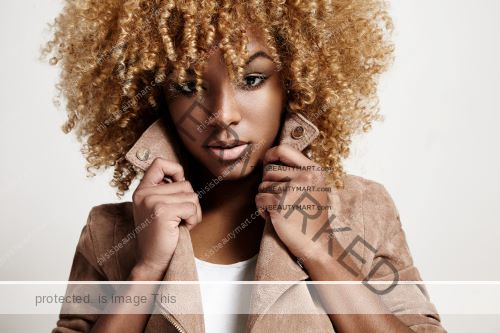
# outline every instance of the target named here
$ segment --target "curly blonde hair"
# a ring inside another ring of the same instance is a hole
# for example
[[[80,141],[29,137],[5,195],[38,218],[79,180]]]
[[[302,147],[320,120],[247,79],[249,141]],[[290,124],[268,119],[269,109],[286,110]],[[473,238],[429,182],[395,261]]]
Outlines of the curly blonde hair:
[[[94,171],[114,165],[112,186],[117,188],[117,196],[122,195],[141,171],[136,169],[123,157],[148,126],[167,108],[165,92],[160,85],[150,86],[153,81],[169,85],[187,82],[187,68],[193,68],[197,92],[201,90],[201,77],[218,36],[221,41],[214,47],[222,49],[230,78],[240,78],[248,55],[246,51],[248,40],[245,33],[249,27],[240,22],[248,22],[260,29],[277,67],[282,73],[288,94],[288,108],[290,112],[299,112],[312,121],[320,130],[320,135],[310,147],[311,158],[320,164],[331,168],[329,178],[337,187],[342,188],[345,173],[342,166],[342,158],[347,158],[353,134],[368,130],[374,120],[382,119],[378,110],[377,87],[378,74],[386,70],[393,57],[393,45],[390,39],[392,24],[385,1],[377,0],[293,0],[203,0],[67,0],[64,9],[52,25],[53,36],[42,51],[51,64],[60,64],[61,68],[57,99],[64,98],[68,118],[62,128],[66,134],[73,130],[83,146],[82,151],[87,161],[87,171],[94,177]],[[173,77],[172,82],[163,79],[168,75]]]

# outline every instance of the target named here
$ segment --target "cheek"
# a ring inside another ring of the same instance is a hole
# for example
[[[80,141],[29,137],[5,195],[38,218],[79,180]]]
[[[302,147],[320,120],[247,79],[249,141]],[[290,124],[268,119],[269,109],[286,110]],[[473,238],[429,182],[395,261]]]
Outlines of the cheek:
[[[248,94],[244,103],[246,119],[252,130],[253,138],[263,138],[266,140],[274,141],[274,139],[278,133],[280,128],[282,115],[284,111],[283,103],[280,94],[264,91],[260,91],[254,93]]]
[[[187,100],[171,103],[169,106],[169,111],[175,127],[183,142],[188,146],[195,144],[201,144],[203,138],[202,137],[203,130],[202,125],[207,116],[205,112],[193,104],[197,101],[193,100]]]

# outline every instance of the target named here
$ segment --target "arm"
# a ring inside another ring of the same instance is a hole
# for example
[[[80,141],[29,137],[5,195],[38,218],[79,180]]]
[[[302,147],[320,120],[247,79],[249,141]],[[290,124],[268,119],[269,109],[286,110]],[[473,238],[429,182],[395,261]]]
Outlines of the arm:
[[[105,332],[143,332],[154,305],[152,297],[147,297],[148,303],[137,305],[131,304],[107,304],[105,309],[97,305],[84,304],[86,305],[63,304],[61,314],[52,333],[61,333],[90,332],[94,333]],[[66,295],[90,293],[94,298],[98,294],[110,296],[110,290],[105,290],[103,285],[86,285],[83,281],[108,281],[106,274],[97,263],[92,235],[94,208],[89,214],[86,225],[83,227],[72,264],[69,281],[82,281],[82,284],[76,284],[68,285]],[[132,270],[127,281],[162,281],[163,272],[156,272],[148,267],[135,266]],[[135,285],[121,285],[119,293],[124,296],[149,295],[156,293],[159,285],[155,284]],[[117,295],[116,290],[111,291]],[[83,308],[83,306],[92,308]]]
[[[154,306],[153,297],[148,297],[148,303],[142,304],[135,306],[132,304],[119,304],[115,306],[109,303],[106,312],[111,312],[111,307],[117,313],[110,313],[102,314],[90,332],[92,333],[119,332],[125,332],[134,333],[143,332],[152,310]],[[159,285],[153,284],[133,285],[124,285],[123,290],[120,290],[120,295],[133,297],[136,295],[150,295],[156,293]],[[128,281],[162,281],[163,273],[156,274],[149,269],[135,267],[128,278]],[[128,313],[126,312],[140,312],[138,313]]]
[[[363,285],[358,284],[352,285],[319,285],[314,285],[318,292],[332,322],[337,332],[363,332],[368,330],[373,333],[404,332],[413,332],[411,329],[390,312],[378,295],[374,293]],[[320,254],[316,255],[305,261],[304,265],[312,280],[317,281],[362,281],[364,277],[359,274],[356,278],[346,270],[336,259],[331,257],[322,250]],[[339,254],[345,251],[335,238],[333,244],[334,243],[333,254]],[[356,267],[350,256],[344,259],[345,263],[351,267]]]
[[[345,250],[334,238],[334,257],[319,255],[304,262],[306,268],[314,280],[361,281],[365,276],[370,275],[369,282],[382,281],[422,281],[419,273],[413,262],[395,204],[387,191],[382,185],[371,182],[364,191],[363,202],[364,222],[367,230],[366,241],[377,249],[375,253],[367,248],[364,249],[369,255],[365,256],[366,261],[358,276],[354,277],[336,258]],[[338,287],[334,285],[318,285],[323,302],[335,313],[358,313],[357,315],[335,314],[329,316],[341,332],[357,331],[370,326],[370,331],[377,329],[385,332],[393,330],[404,332],[409,329],[413,332],[429,332],[442,333],[447,331],[441,326],[439,314],[430,300],[425,285],[404,284],[397,284],[392,290],[379,296],[364,286],[358,285],[349,285]],[[353,262],[353,256],[347,256],[342,260],[349,268],[360,267]],[[390,285],[380,285],[379,290],[387,289]],[[340,299],[349,299],[347,304],[337,301]],[[374,315],[373,313],[386,313],[389,315]]]
[[[71,268],[68,281],[103,281],[107,280],[105,274],[101,268],[97,263],[95,256],[94,247],[90,231],[95,207],[90,210],[87,221],[82,230],[80,236],[76,249]],[[73,314],[68,308],[67,304],[63,304],[56,326],[51,333],[64,333],[89,332],[91,328],[97,319],[98,314]],[[66,294],[77,294],[80,292],[74,289],[84,285],[68,285]],[[99,312],[98,307],[95,307],[95,313]]]
[[[325,192],[316,190],[325,186],[325,178],[318,165],[290,146],[281,145],[269,149],[264,158],[264,165],[281,163],[298,169],[284,171],[272,170],[265,172],[256,199],[256,204],[263,216],[269,216],[276,232],[291,253],[297,258],[309,258],[303,262],[312,279],[318,281],[363,281],[365,277],[369,280],[394,281],[394,276],[399,276],[399,280],[421,280],[416,269],[411,263],[410,256],[406,257],[406,266],[396,263],[397,259],[406,253],[407,244],[396,209],[392,200],[384,187],[377,183],[365,180],[362,195],[364,234],[356,237],[353,241],[361,241],[367,248],[361,255],[354,251],[353,244],[347,247],[352,256],[347,256],[346,250],[333,233],[333,239],[329,239],[328,229],[335,216],[327,213],[327,209],[320,210],[314,207],[329,205]],[[423,332],[445,332],[439,322],[439,318],[422,285],[396,285],[385,295],[380,295],[372,290],[383,289],[361,284],[343,286],[331,285],[318,285],[320,296],[330,315],[333,325],[341,332],[356,332],[369,330],[371,332],[411,332],[411,330]],[[303,206],[295,211],[273,209],[277,204]],[[317,251],[315,244],[332,242],[333,248],[331,257],[325,246]],[[360,272],[347,267],[360,267],[353,262],[355,258],[363,263]],[[311,190],[306,186],[311,184],[317,185]],[[314,259],[309,257],[309,253],[314,253]],[[292,190],[283,191],[284,187]]]
[[[371,233],[367,237],[377,250],[372,259],[364,265],[362,273],[367,274],[382,261],[386,261],[395,268],[400,281],[422,281],[419,271],[414,265],[403,228],[400,219],[400,215],[392,198],[384,186],[372,181],[366,188],[363,199],[365,208],[364,215],[364,222],[375,226],[368,229]],[[430,300],[425,284],[398,284],[391,292],[380,296],[388,308],[402,321],[415,332],[422,332],[445,333],[446,329],[442,325],[437,310]],[[371,278],[370,281],[394,281],[394,272],[386,265],[382,265]]]
[[[150,166],[133,195],[133,210],[135,229],[141,230],[137,234],[137,260],[128,277],[128,281],[162,281],[178,242],[179,234],[179,225],[183,220],[190,231],[201,219],[201,210],[198,199],[189,182],[185,181],[181,165],[157,158]],[[88,293],[88,289],[92,289],[91,294],[95,302],[84,305],[90,309],[78,308],[76,312],[70,305],[63,307],[57,326],[52,333],[87,332],[142,332],[154,307],[154,297],[150,294],[155,294],[159,285],[125,285],[121,285],[119,291],[111,290],[117,296],[145,296],[147,301],[138,305],[133,304],[108,302],[104,310],[99,305],[98,294],[110,294],[103,285],[91,285],[91,287],[82,284],[68,286],[69,294],[81,294]],[[98,239],[106,228],[114,228],[114,215],[96,211],[95,206],[90,213],[78,244],[69,281],[104,281],[109,280],[103,269],[98,263],[95,247],[100,248],[93,239]],[[173,183],[165,183],[164,177],[173,177]],[[93,225],[100,225],[92,232]],[[110,244],[103,245],[109,249]],[[91,315],[83,313],[96,313]]]

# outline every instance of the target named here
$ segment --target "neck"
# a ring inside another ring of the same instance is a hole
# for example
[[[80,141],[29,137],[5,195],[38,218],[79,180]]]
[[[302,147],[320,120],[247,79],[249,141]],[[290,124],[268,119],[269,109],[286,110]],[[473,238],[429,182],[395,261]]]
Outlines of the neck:
[[[262,177],[258,170],[253,170],[252,174],[237,180],[223,180],[207,191],[201,193],[200,203],[203,217],[202,223],[192,230],[191,234],[195,256],[208,261],[226,264],[243,260],[250,258],[258,252],[264,224],[260,217],[255,217],[256,208],[255,203],[255,197]],[[211,182],[216,178],[208,172],[201,172],[198,180],[193,180],[195,188],[199,188]],[[207,257],[206,253],[216,245],[227,239],[231,233],[237,241],[233,238],[222,247]],[[239,227],[247,220],[246,227]],[[238,230],[237,236],[233,233]]]
[[[230,215],[240,215],[242,212],[255,211],[255,195],[257,194],[257,190],[261,177],[256,173],[253,174],[241,179],[235,180],[224,180],[215,185],[214,187],[204,194],[200,200],[201,205],[206,212],[223,211]],[[204,185],[210,183],[214,178],[211,177],[204,181]]]

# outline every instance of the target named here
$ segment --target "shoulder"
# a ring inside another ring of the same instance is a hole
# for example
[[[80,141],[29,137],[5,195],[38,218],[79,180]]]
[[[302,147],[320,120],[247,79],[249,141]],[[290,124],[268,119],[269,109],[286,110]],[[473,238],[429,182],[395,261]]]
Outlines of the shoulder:
[[[364,272],[367,274],[372,267],[376,257],[383,257],[393,262],[397,262],[397,258],[408,252],[408,247],[405,233],[402,227],[398,210],[391,196],[385,186],[379,182],[358,176],[352,175],[347,175],[344,180],[344,189],[338,191],[342,203],[343,211],[349,210],[359,212],[358,218],[359,224],[350,224],[354,231],[358,236],[358,241],[363,244],[362,249],[363,257],[365,261]],[[382,268],[380,274],[391,274]],[[407,265],[411,264],[409,259]]]
[[[348,190],[354,190],[367,191],[365,190],[374,191],[385,191],[385,187],[380,182],[360,176],[351,174],[346,174],[344,177],[344,188]]]
[[[93,259],[98,266],[102,269],[109,280],[121,280],[125,279],[124,273],[133,263],[134,249],[133,244],[135,240],[132,202],[124,202],[120,203],[107,203],[91,207],[83,233],[90,244],[84,248],[87,252],[91,250],[93,253],[89,257]]]
[[[332,185],[329,192],[332,198],[337,197],[343,205],[354,205],[358,206],[365,211],[374,210],[384,210],[389,212],[395,209],[395,205],[393,199],[384,185],[374,180],[351,174],[346,174],[344,177],[344,188],[338,189],[333,185]]]
[[[435,307],[430,301],[425,285],[418,285],[418,289],[411,285],[397,284],[401,281],[421,281],[420,271],[415,266],[401,222],[398,210],[391,195],[385,186],[376,181],[353,175],[347,175],[344,180],[346,192],[340,196],[355,198],[363,208],[363,221],[364,233],[362,250],[358,247],[364,261],[361,272],[369,281],[392,281],[390,287],[384,290],[377,288],[379,294],[387,307],[409,327],[417,331],[447,332],[440,323],[440,317]],[[356,195],[348,195],[348,193],[356,193]]]
[[[347,199],[359,201],[365,211],[393,213],[398,213],[393,199],[384,185],[379,182],[359,176],[350,174],[346,174],[344,178],[344,188],[338,191],[338,195],[344,199]]]
[[[119,232],[120,234],[134,228],[133,212],[132,207],[132,202],[125,202],[121,203],[108,203],[95,206],[91,208],[87,221],[87,227],[93,240],[95,246],[100,245],[111,245]]]
[[[107,203],[99,205],[92,207],[89,214],[90,216],[90,221],[89,221],[92,225],[105,227],[116,222],[122,223],[127,221],[123,221],[131,217],[132,211],[132,202],[128,202],[116,203]]]
[[[367,241],[372,242],[373,245],[377,245],[386,238],[397,233],[401,232],[401,224],[398,210],[392,197],[384,185],[379,182],[356,175],[348,174],[344,177],[344,188],[331,192],[336,194],[343,210],[349,210],[358,212],[363,225],[364,232]]]

